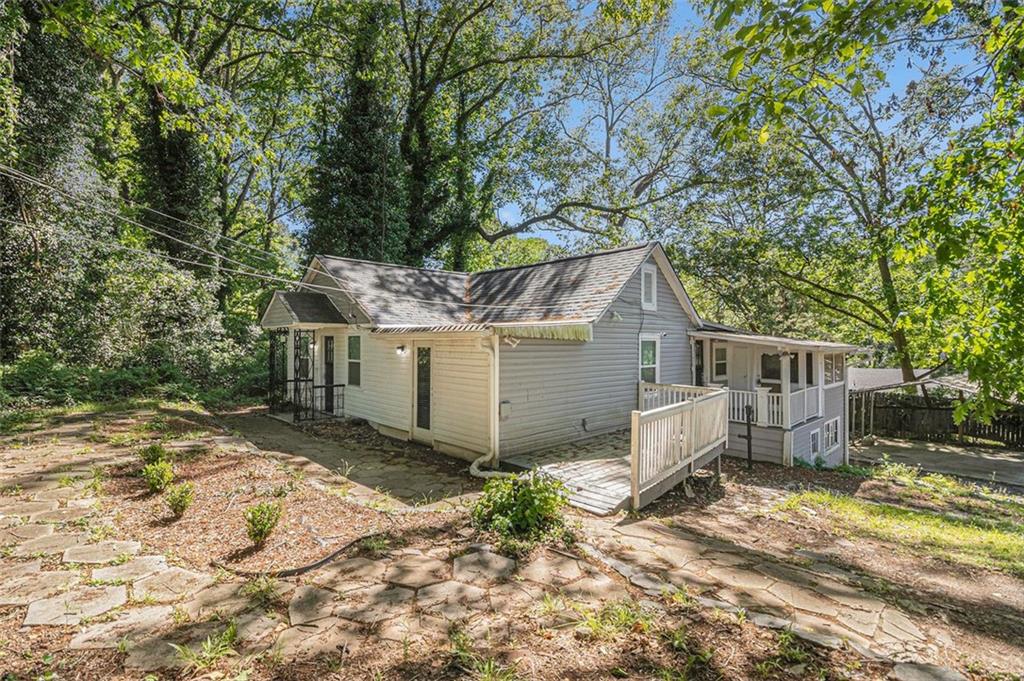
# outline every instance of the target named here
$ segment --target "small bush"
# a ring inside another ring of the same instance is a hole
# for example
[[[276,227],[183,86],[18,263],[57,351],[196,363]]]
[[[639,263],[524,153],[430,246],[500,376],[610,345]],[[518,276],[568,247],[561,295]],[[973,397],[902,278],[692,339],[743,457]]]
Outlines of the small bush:
[[[192,504],[194,500],[194,485],[190,482],[183,482],[168,489],[165,495],[165,502],[175,517],[179,519]]]
[[[257,546],[262,545],[274,530],[281,516],[282,508],[279,503],[262,502],[247,509],[244,514],[247,527],[247,533],[251,541]]]
[[[138,454],[145,466],[146,465],[170,460],[170,453],[162,444],[154,443],[138,450]]]
[[[493,478],[486,483],[482,495],[473,508],[472,513],[473,522],[480,529],[497,533],[502,539],[523,542],[537,541],[564,527],[564,520],[561,512],[567,502],[565,487],[561,482],[550,477],[533,473],[529,473],[521,476]]]
[[[147,465],[142,470],[142,476],[149,488],[153,492],[160,492],[167,488],[174,479],[174,473],[171,464],[167,461],[158,461]]]

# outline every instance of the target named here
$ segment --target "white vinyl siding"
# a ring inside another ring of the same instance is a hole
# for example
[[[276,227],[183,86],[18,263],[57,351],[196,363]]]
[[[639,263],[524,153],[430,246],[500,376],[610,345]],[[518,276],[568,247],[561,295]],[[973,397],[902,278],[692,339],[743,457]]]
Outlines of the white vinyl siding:
[[[411,366],[410,352],[400,356],[394,348],[403,342],[393,337],[382,337],[371,334],[362,334],[360,344],[360,386],[355,386],[347,383],[345,390],[345,415],[363,418],[373,423],[405,431],[410,428]],[[343,342],[340,333],[336,341],[336,357],[338,345]],[[345,337],[344,344],[347,359],[348,341]]]
[[[460,340],[441,340],[431,342],[432,382],[431,400],[432,422],[432,436],[436,440],[476,452],[485,453],[490,449],[489,413],[490,393],[490,362],[489,353],[481,348],[479,338]]]
[[[665,295],[657,312],[644,311],[641,306],[641,269],[629,281],[604,315],[594,326],[593,340],[587,343],[522,339],[516,347],[500,345],[500,397],[503,415],[499,425],[502,455],[532,451],[628,427],[631,410],[637,407],[639,337],[641,333],[661,334],[659,380],[666,383],[690,383],[691,355],[687,333],[692,326],[689,318],[674,295]],[[667,280],[658,268],[656,282],[661,291],[670,291]]]

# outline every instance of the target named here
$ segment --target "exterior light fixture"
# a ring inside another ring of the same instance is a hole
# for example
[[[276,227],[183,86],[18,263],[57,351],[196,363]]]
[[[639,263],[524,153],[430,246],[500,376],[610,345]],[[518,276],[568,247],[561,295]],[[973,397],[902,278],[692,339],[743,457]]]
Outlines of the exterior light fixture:
[[[405,356],[407,353],[407,346],[405,345],[398,345],[396,348],[396,354],[400,356]]]

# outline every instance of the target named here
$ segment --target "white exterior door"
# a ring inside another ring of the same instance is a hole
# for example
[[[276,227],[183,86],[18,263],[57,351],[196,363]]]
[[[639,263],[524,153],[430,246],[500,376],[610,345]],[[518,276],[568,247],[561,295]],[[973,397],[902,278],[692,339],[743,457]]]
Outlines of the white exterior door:
[[[729,364],[729,387],[738,390],[750,390],[752,387],[751,368],[751,348],[748,346],[732,346]]]

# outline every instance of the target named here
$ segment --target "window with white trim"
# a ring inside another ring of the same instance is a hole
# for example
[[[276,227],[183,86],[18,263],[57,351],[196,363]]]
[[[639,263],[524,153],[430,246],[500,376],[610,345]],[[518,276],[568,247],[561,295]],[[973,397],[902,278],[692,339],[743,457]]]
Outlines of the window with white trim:
[[[809,435],[810,437],[810,454],[812,459],[821,455],[821,429],[811,431]]]
[[[842,382],[844,379],[844,363],[845,357],[844,353],[828,353],[824,355],[824,374],[823,378],[826,385]]]
[[[347,385],[352,386],[361,386],[361,336],[349,335],[347,341]]]
[[[717,345],[714,349],[714,367],[713,376],[715,381],[722,380],[727,380],[728,376],[728,351],[727,347]]]
[[[659,364],[660,362],[660,336],[655,334],[641,334],[640,339],[639,366],[639,377],[641,382],[655,383],[659,382],[660,374]]]
[[[653,265],[644,265],[641,269],[641,301],[643,310],[657,311],[657,268]]]
[[[829,451],[839,445],[839,418],[837,417],[827,421],[824,425],[824,446],[826,451]]]

